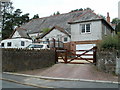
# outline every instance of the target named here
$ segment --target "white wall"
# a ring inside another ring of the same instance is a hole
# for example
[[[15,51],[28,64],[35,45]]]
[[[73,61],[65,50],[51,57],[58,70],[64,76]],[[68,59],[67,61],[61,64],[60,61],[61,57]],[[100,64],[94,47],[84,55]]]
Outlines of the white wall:
[[[96,40],[101,40],[102,38],[102,34],[101,36],[102,30],[102,25],[101,21],[93,21],[91,22],[87,22],[83,23],[73,24],[71,26],[71,41],[83,41]],[[91,32],[89,33],[81,33],[81,31],[82,29],[80,24],[87,24],[90,23],[91,25]]]
[[[51,40],[53,38],[57,40],[58,40],[59,37],[59,40],[63,42],[64,43],[70,42],[70,37],[69,37],[65,34],[64,33],[59,31],[60,30],[54,29],[50,32],[50,33],[43,37],[42,40],[45,41],[47,39]],[[64,42],[64,38],[67,37],[68,39],[68,41],[66,42]]]

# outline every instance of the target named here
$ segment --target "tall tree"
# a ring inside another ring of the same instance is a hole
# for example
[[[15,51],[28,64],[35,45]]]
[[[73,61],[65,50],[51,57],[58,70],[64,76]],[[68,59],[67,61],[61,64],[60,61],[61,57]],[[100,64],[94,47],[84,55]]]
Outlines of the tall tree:
[[[120,23],[120,19],[116,18],[114,18],[111,23],[113,24],[117,24]]]
[[[36,19],[40,17],[39,16],[37,13],[36,15],[34,15],[32,19]]]
[[[5,24],[3,29],[2,34],[3,39],[5,39],[9,37],[15,28],[15,27],[19,27],[23,24],[24,24],[29,21],[29,13],[22,15],[21,16],[22,12],[20,9],[16,9],[13,13],[6,13],[5,16],[6,14],[5,18],[6,16],[5,21],[5,23],[3,24]]]
[[[120,19],[118,18],[114,18],[111,23],[113,24],[117,24],[116,25],[115,31],[117,32],[120,32]]]

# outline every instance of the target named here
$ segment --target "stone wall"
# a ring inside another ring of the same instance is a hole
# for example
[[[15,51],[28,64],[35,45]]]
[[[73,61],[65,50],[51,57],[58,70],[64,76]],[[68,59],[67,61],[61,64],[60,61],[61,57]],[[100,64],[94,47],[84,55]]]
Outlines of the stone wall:
[[[99,51],[98,49],[97,54],[97,68],[102,71],[109,73],[116,73],[117,75],[116,70],[119,71],[119,69],[118,64],[115,64],[119,62],[117,61],[120,61],[120,60],[119,56],[118,51],[114,50],[105,50]],[[116,67],[117,66],[117,69]]]
[[[48,67],[54,64],[55,64],[55,52],[52,50],[34,50],[18,49],[2,49],[2,70],[4,71],[8,71],[6,72],[10,71],[12,72],[21,71],[30,70],[43,68]]]

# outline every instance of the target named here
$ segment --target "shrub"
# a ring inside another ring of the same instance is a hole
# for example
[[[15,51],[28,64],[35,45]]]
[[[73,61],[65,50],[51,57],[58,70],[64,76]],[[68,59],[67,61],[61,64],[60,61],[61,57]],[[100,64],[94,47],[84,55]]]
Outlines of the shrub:
[[[108,36],[103,39],[98,45],[98,48],[101,49],[115,49],[120,50],[120,35],[116,35],[114,36]]]

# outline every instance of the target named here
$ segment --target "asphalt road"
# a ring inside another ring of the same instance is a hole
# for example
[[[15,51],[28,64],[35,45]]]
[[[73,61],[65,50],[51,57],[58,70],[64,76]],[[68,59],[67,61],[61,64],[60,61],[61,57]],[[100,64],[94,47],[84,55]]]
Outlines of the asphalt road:
[[[1,75],[4,77],[2,78],[10,79],[24,83],[37,84],[35,85],[41,86],[45,86],[47,89],[47,87],[60,88],[118,88],[118,84],[108,83],[94,82],[80,81],[67,81],[55,80],[57,81],[53,80],[48,80],[36,78],[27,77],[19,76],[12,75],[6,74]],[[10,83],[3,82],[3,85],[5,83],[10,86],[13,86],[8,84]]]
[[[24,85],[11,82],[2,80],[2,88],[35,88],[35,87]]]

